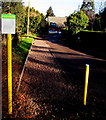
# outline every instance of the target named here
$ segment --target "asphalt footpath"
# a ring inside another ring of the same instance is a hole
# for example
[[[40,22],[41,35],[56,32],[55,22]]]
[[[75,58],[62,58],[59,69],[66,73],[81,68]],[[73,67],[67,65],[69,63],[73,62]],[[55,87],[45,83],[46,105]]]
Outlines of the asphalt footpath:
[[[73,50],[62,44],[59,44],[53,41],[48,39],[44,39],[40,37],[38,37],[34,39],[34,40],[27,58],[22,75],[22,77],[20,80],[20,85],[18,91],[19,95],[18,98],[20,102],[18,103],[19,105],[17,115],[23,118],[35,118],[43,113],[43,117],[46,116],[50,115],[50,119],[55,118],[57,113],[60,114],[58,111],[64,111],[61,113],[67,113],[66,116],[74,114],[74,116],[77,112],[73,111],[75,112],[73,113],[70,108],[68,112],[68,110],[63,110],[72,107],[72,102],[74,107],[74,109],[77,104],[79,104],[83,105],[83,90],[85,74],[85,65],[88,64],[90,65],[90,78],[89,76],[90,81],[89,85],[90,91],[89,89],[88,105],[91,101],[90,100],[91,98],[96,99],[101,102],[106,101],[106,96],[104,91],[105,89],[104,82],[105,84],[106,62],[106,61],[98,58],[94,58],[93,56]],[[99,84],[102,82],[104,84]],[[55,110],[56,114],[53,112]],[[40,119],[42,118],[37,118]]]

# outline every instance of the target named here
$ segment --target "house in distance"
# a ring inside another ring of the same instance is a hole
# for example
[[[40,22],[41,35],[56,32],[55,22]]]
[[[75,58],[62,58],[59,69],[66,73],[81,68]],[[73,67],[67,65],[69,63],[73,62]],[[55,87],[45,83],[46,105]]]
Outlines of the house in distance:
[[[65,24],[64,24],[66,21],[66,17],[57,17],[51,16],[53,17],[49,16],[47,19],[47,20],[51,26],[52,22],[53,23],[57,25],[59,27],[65,27]]]
[[[65,24],[64,24],[66,21],[66,17],[57,17],[53,16],[55,17],[51,16],[53,17],[49,16],[47,19],[47,20],[49,24],[49,28],[48,33],[51,34],[61,34],[61,28],[64,28],[65,26]]]

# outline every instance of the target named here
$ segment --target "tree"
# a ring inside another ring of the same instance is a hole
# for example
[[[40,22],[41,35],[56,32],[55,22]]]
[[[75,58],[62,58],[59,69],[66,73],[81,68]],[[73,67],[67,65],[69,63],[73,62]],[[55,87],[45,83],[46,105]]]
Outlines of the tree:
[[[27,31],[28,11],[28,7],[23,6],[23,3],[21,2],[3,2],[2,5],[2,12],[8,14],[6,13],[10,13],[9,12],[16,15],[16,24],[17,32],[24,33],[28,32]],[[47,23],[43,14],[42,14],[38,11],[35,10],[33,6],[31,9],[30,7],[29,20],[30,18],[29,22],[30,21],[29,27],[29,31],[32,33],[38,33],[38,34],[44,31],[45,31],[46,27],[47,27]]]
[[[105,30],[106,32],[106,8],[104,8],[104,10],[101,14],[101,22],[102,30]]]
[[[30,8],[30,13],[29,17],[30,15],[29,20],[30,18],[29,22],[30,20],[29,30],[31,33],[44,34],[46,33],[48,27],[47,24],[48,26],[46,19],[45,21],[45,16],[37,10],[33,9],[35,8]],[[25,21],[24,26],[27,26],[27,15],[26,13]],[[25,33],[26,31],[26,27],[23,28],[25,28],[24,31]],[[27,6],[26,8],[26,12],[27,14]]]
[[[25,20],[25,13],[26,15],[24,7],[22,2],[3,2],[2,5],[2,13],[6,13],[6,14],[10,12],[11,14],[15,14],[16,16],[16,25],[17,31],[21,31],[22,32],[23,25]]]
[[[94,1],[92,0],[90,2],[86,2],[84,1],[81,7],[81,10],[90,18],[88,19],[92,19],[92,18],[94,15]]]
[[[68,27],[68,28],[72,35],[76,34],[82,30],[84,30],[88,25],[89,19],[86,14],[82,11],[78,11],[77,13],[74,13],[70,15],[67,19],[67,23],[66,23]]]
[[[51,5],[47,11],[46,15],[46,19],[48,16],[55,16],[53,12]]]
[[[13,35],[12,36],[13,41],[12,41],[14,48],[16,46],[19,40],[19,33],[18,35],[19,32],[22,33],[24,26],[23,27],[25,20],[25,15],[26,15],[24,7],[22,2],[21,1],[19,2],[2,2],[2,13],[5,14],[9,13],[17,15],[16,16],[16,33],[17,34]],[[2,35],[5,36],[5,35],[6,34]],[[6,41],[6,39],[3,40]]]
[[[49,24],[46,20],[43,14],[41,12],[41,20],[39,24],[39,28],[38,33],[42,35],[43,34],[47,34],[48,33],[49,25]]]
[[[102,29],[101,22],[101,17],[98,13],[97,15],[96,13],[93,25],[93,29],[96,31],[98,31],[102,30],[101,27]]]
[[[91,0],[87,1],[89,0],[84,0],[80,10],[82,10],[89,18],[89,29],[93,29],[94,19],[95,19],[94,10],[94,0]]]

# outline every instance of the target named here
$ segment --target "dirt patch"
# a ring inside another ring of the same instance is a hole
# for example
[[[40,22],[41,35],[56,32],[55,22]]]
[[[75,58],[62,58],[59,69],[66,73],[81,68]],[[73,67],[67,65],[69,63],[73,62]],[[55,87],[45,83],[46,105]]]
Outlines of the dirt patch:
[[[8,96],[7,98],[8,94],[7,91],[8,93],[7,87],[8,83],[7,82],[7,47],[6,46],[2,46],[2,113],[4,118],[6,116],[8,111],[7,107],[8,103]]]
[[[3,116],[1,117],[6,118],[10,117],[8,114],[8,77],[7,74],[8,76],[7,68],[7,64],[8,66],[7,61],[7,47],[8,46],[4,45],[2,47],[2,114]],[[13,50],[13,60],[12,64],[13,68],[13,73],[12,71],[13,75],[12,73],[13,77],[13,110],[17,110],[16,109],[14,106],[14,102],[16,95],[16,90],[19,80],[20,74],[22,70],[22,65],[17,62],[16,57],[17,57],[15,53],[14,52]]]

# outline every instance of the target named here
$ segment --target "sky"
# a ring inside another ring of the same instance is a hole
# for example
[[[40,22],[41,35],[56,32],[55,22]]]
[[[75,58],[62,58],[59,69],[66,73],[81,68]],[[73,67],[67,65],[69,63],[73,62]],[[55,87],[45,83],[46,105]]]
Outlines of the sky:
[[[30,0],[30,5],[30,7],[34,7],[35,9],[36,10],[37,10],[45,15],[46,15],[46,12],[50,6],[51,6],[55,15],[55,16],[60,17],[68,16],[76,10],[77,10],[81,7],[83,0]],[[100,7],[99,6],[103,7],[103,1],[106,1],[104,0],[94,0],[95,2],[95,11],[97,12]],[[22,0],[24,3],[24,5],[28,5],[28,2],[29,0]],[[102,5],[101,3],[102,1]]]

